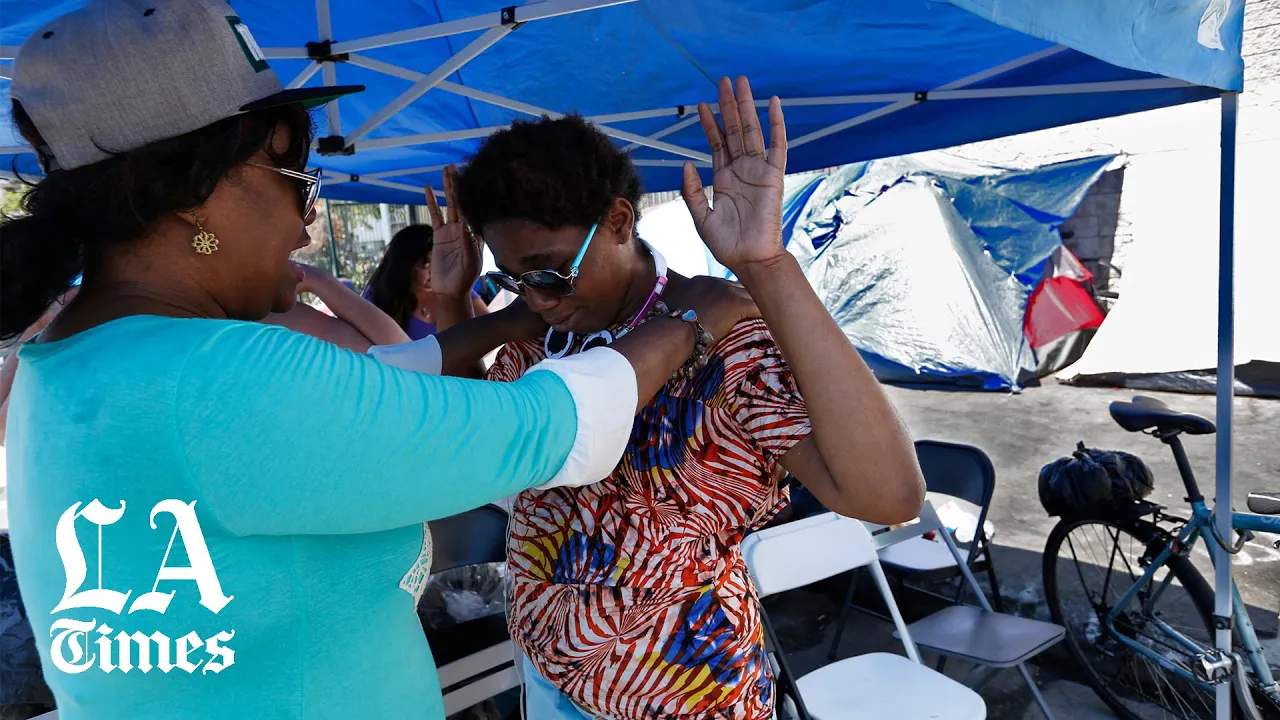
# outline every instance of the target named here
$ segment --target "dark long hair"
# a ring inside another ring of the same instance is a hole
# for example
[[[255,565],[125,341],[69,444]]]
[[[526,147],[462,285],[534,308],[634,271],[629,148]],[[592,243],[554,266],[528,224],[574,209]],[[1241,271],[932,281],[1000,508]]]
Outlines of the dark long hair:
[[[367,298],[405,329],[417,307],[417,299],[412,290],[414,266],[430,254],[433,247],[433,231],[429,225],[409,225],[395,234],[388,245],[382,259],[370,278],[366,292]]]
[[[52,302],[66,292],[77,275],[83,274],[86,286],[91,284],[107,251],[142,238],[157,219],[169,213],[189,211],[203,204],[228,172],[264,148],[278,166],[294,169],[305,168],[312,135],[311,116],[299,106],[291,105],[238,115],[183,135],[150,144],[83,167],[49,171],[46,177],[33,185],[21,203],[28,216],[5,218],[0,228],[0,342],[9,342],[38,320]],[[13,101],[13,118],[19,132],[36,146],[42,145],[39,132],[18,101]],[[290,146],[278,154],[271,147],[278,126],[288,128]]]

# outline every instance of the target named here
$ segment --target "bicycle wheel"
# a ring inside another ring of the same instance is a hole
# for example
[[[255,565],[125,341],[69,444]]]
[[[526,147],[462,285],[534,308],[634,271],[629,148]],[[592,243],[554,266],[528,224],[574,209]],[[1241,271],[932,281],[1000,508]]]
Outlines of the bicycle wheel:
[[[1120,716],[1130,720],[1199,720],[1216,716],[1214,690],[1188,680],[1122,641],[1131,640],[1161,657],[1167,663],[1190,672],[1196,657],[1154,621],[1160,620],[1205,649],[1213,647],[1212,619],[1213,591],[1186,557],[1172,556],[1128,604],[1111,627],[1101,621],[1144,573],[1142,561],[1149,544],[1163,536],[1159,527],[1147,521],[1120,522],[1097,518],[1063,519],[1049,536],[1043,557],[1046,598],[1053,620],[1067,629],[1066,644],[1100,698]],[[1149,600],[1172,574],[1171,580],[1148,611]]]

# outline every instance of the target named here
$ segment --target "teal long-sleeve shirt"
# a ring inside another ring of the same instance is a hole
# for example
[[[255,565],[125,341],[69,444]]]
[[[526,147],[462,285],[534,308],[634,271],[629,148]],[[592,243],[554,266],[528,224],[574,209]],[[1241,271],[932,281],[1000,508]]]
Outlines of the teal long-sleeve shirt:
[[[573,388],[553,372],[533,372],[514,384],[447,379],[400,370],[287,330],[251,323],[138,316],[120,319],[60,341],[25,345],[11,400],[8,450],[11,535],[20,587],[62,718],[443,718],[440,687],[414,608],[429,569],[430,539],[422,525],[547,482],[563,469],[580,432]]]

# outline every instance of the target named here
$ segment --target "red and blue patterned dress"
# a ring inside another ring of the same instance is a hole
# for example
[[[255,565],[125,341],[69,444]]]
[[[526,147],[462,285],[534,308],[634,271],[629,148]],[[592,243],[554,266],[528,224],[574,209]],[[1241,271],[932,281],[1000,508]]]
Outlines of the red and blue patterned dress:
[[[779,486],[779,458],[811,432],[807,411],[792,375],[763,321],[742,322],[713,348],[708,364],[694,380],[672,379],[636,418],[627,452],[609,479],[590,486],[524,492],[514,504],[509,556],[514,585],[514,603],[509,622],[512,637],[541,675],[587,712],[615,720],[674,718],[768,720],[774,708],[773,673],[765,655],[758,600],[738,547],[745,534],[765,523],[788,501],[787,491]],[[540,342],[506,345],[488,374],[491,380],[512,381],[545,356]]]

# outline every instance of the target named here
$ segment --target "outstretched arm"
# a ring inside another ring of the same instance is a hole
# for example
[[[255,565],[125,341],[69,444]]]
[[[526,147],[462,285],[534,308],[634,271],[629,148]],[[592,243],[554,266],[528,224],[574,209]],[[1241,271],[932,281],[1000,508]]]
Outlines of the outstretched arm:
[[[922,506],[925,490],[910,435],[879,383],[813,291],[795,258],[782,247],[781,206],[786,158],[786,132],[780,101],[775,97],[769,102],[770,144],[767,150],[747,78],[739,78],[736,87],[726,78],[720,82],[719,103],[723,129],[705,102],[698,111],[712,150],[714,173],[714,202],[709,206],[692,163],[685,164],[683,194],[701,236],[721,263],[733,270],[756,302],[806,401],[813,431],[780,460],[826,507],[845,515],[887,524],[914,519]]]
[[[655,318],[611,346],[540,364],[516,382],[500,383],[444,378],[399,369],[311,338],[245,322],[215,332],[189,355],[176,395],[175,426],[189,472],[205,504],[232,533],[246,535],[362,533],[407,526],[476,507],[531,487],[588,484],[606,477],[623,454],[637,409],[646,405],[695,349],[695,335],[690,325],[675,319]],[[690,298],[690,306],[718,332],[756,311],[730,293],[712,290]],[[258,441],[236,445],[248,426]],[[229,415],[243,419],[238,425],[218,421]],[[249,368],[251,372],[227,372],[227,367]],[[230,444],[240,448],[231,457],[225,450]]]
[[[298,288],[300,292],[312,292],[334,313],[332,317],[300,302],[287,313],[269,315],[263,322],[287,327],[293,330],[357,352],[365,352],[373,345],[385,345],[406,342],[410,339],[396,322],[380,309],[350,290],[327,271],[310,265],[299,265],[305,274]]]
[[[547,326],[538,315],[530,310],[521,299],[501,310],[478,316],[471,320],[438,333],[437,337],[442,357],[442,374],[460,377],[480,377],[474,373],[482,359],[491,352],[508,343],[536,339],[545,334]]]

